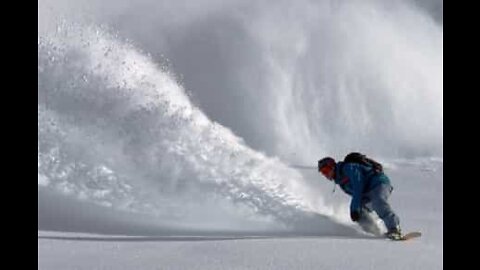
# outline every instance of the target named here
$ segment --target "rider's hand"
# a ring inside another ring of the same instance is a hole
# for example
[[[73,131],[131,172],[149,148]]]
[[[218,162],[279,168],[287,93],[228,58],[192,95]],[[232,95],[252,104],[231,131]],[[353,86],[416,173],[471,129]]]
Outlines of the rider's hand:
[[[360,212],[358,211],[351,211],[350,216],[352,221],[357,222],[360,218]]]

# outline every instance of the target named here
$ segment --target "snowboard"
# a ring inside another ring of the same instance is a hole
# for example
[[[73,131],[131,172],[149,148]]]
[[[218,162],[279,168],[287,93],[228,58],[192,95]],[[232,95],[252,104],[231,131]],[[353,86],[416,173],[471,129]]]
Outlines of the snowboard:
[[[399,239],[391,239],[389,240],[396,241],[407,241],[412,239],[417,238],[421,236],[421,232],[408,232],[410,233],[403,234],[401,238]]]

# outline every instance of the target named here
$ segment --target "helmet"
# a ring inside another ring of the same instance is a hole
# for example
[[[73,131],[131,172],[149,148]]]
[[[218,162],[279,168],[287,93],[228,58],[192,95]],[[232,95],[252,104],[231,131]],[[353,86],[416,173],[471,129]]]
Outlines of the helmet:
[[[335,160],[333,158],[329,157],[326,157],[322,158],[322,159],[318,161],[318,170],[320,171],[321,168],[325,166],[334,166],[335,164]]]

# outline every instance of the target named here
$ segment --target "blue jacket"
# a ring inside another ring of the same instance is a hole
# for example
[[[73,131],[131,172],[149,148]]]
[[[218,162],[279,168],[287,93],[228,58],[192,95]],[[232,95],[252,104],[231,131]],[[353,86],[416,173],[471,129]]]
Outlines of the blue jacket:
[[[354,163],[350,163],[338,162],[335,169],[335,183],[339,185],[344,192],[352,196],[352,200],[350,206],[350,211],[360,211],[363,202],[370,200],[365,195],[373,189],[382,183],[390,185],[390,179],[383,173],[378,173],[374,171],[372,167]]]

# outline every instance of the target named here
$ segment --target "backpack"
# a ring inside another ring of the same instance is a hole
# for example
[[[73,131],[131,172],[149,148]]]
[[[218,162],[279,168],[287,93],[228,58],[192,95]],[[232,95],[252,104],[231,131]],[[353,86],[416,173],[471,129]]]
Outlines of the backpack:
[[[374,171],[378,173],[383,173],[383,166],[378,162],[372,159],[367,157],[366,155],[356,152],[352,152],[347,155],[344,159],[344,163],[357,163],[366,166],[373,167]]]

